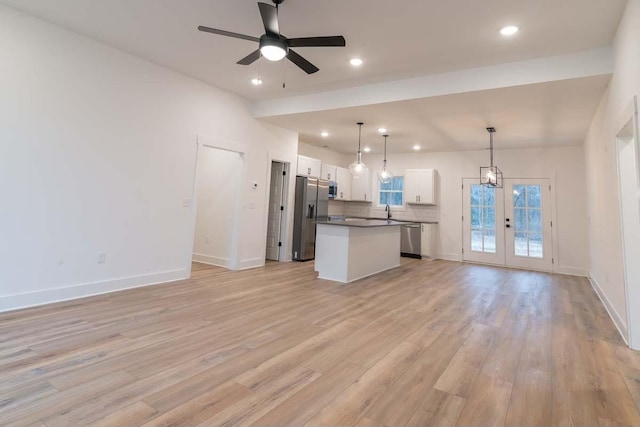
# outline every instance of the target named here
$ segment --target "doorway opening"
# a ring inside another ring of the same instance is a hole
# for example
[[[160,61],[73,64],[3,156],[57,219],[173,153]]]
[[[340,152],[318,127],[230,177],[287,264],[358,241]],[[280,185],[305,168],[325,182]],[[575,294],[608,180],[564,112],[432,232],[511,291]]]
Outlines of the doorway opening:
[[[550,188],[550,179],[504,179],[502,189],[480,184],[477,179],[463,179],[463,260],[526,269],[545,271],[553,271],[553,256]]]
[[[275,261],[285,261],[285,246],[287,201],[288,187],[288,172],[289,164],[284,162],[276,161],[271,161],[270,177],[267,230],[265,259]]]
[[[620,128],[616,137],[617,159],[622,235],[625,288],[627,311],[628,344],[633,349],[640,350],[640,265],[638,261],[640,257],[640,184],[639,157],[640,153],[638,135],[638,120],[637,101],[635,97],[627,117],[627,119]]]
[[[195,186],[194,190],[195,228],[191,261],[235,269],[236,265],[236,246],[237,212],[239,185],[242,181],[243,159],[241,153],[199,144],[197,153]]]

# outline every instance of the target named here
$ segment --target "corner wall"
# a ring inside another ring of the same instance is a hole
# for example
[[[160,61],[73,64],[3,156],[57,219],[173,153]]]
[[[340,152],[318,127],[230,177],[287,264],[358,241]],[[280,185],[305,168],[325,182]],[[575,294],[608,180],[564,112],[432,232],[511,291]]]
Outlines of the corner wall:
[[[0,5],[0,94],[0,264],[0,311],[184,278],[188,273],[194,230],[192,205],[196,148],[199,135],[220,141],[220,145],[245,147],[245,172],[241,179],[239,224],[232,232],[237,237],[238,269],[263,265],[266,241],[266,207],[268,200],[268,164],[271,157],[296,164],[298,134],[254,120],[244,99],[9,8]],[[290,248],[293,227],[289,224],[287,239]],[[98,263],[99,254],[106,254],[105,263]],[[289,205],[293,208],[292,191]]]
[[[602,99],[585,141],[585,155],[587,171],[588,210],[589,218],[590,275],[593,284],[603,301],[614,321],[626,339],[628,326],[624,284],[622,240],[621,230],[615,140],[617,123],[623,119],[622,115],[634,95],[640,95],[640,52],[638,41],[640,37],[640,0],[629,0],[618,30],[614,44],[614,72],[609,88]]]

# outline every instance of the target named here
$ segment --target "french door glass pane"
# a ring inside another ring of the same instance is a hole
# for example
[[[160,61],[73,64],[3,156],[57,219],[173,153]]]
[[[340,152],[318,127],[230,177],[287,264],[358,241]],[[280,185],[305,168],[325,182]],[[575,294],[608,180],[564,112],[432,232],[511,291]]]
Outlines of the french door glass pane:
[[[477,184],[471,184],[470,191],[470,206],[471,228],[471,250],[480,252],[491,253],[496,253],[496,234],[495,230],[496,226],[495,209],[495,189],[492,187],[488,187]]]
[[[518,256],[539,258],[543,258],[542,214],[541,189],[540,185],[513,185],[513,192],[514,239],[514,254]]]
[[[483,250],[483,243],[482,230],[471,230],[471,250],[473,251],[477,251],[482,252]]]

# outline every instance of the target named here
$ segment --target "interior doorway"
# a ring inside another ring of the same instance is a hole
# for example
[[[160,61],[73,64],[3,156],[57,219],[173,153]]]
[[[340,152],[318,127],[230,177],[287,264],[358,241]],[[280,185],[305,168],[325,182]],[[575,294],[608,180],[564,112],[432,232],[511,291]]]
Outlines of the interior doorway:
[[[272,161],[271,165],[269,194],[268,215],[265,259],[276,261],[284,260],[284,252],[285,218],[286,208],[288,175],[288,163],[277,161]]]
[[[510,267],[544,271],[553,271],[553,257],[550,185],[550,179],[504,179],[503,188],[497,188],[479,184],[478,179],[464,179],[463,184],[463,260]]]
[[[242,182],[243,160],[241,153],[204,145],[199,145],[197,153],[194,195],[195,219],[195,228],[192,253],[192,261],[234,269],[236,263],[235,236],[239,187],[239,183]]]
[[[640,349],[640,264],[637,260],[640,260],[640,182],[639,159],[638,120],[637,101],[634,97],[634,101],[616,137],[619,190],[624,262],[625,291],[626,295],[627,311],[628,338],[630,347],[636,350]]]

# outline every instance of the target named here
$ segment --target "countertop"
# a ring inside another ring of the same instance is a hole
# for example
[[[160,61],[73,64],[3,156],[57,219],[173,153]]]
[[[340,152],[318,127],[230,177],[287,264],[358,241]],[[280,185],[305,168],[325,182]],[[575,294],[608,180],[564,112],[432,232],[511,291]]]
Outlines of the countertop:
[[[371,217],[337,216],[333,216],[331,220],[325,222],[337,222],[341,221],[352,222],[356,222],[356,220],[374,220],[387,221],[387,218]],[[402,223],[398,225],[403,225],[402,222],[406,225],[417,224],[438,224],[438,221],[416,221],[399,219],[391,218],[391,221]]]
[[[407,225],[413,223],[401,222],[393,220],[379,219],[362,219],[360,220],[344,220],[322,221],[317,221],[316,224],[330,225],[352,227],[358,227],[362,228],[375,227],[398,226]]]

